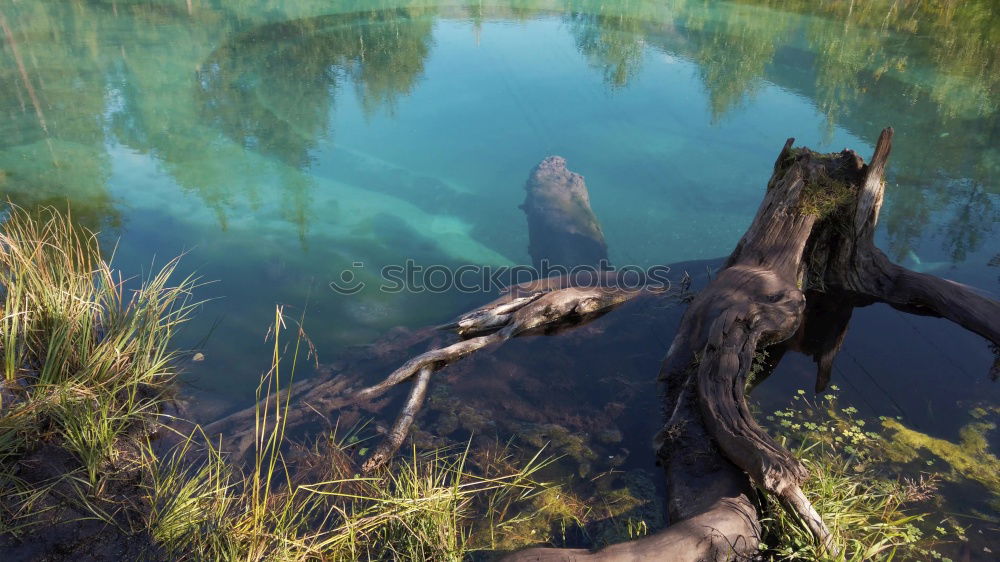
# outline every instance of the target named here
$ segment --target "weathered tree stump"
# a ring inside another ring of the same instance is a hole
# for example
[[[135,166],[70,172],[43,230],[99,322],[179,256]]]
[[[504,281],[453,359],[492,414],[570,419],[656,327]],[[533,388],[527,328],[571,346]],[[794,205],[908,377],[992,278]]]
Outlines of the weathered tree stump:
[[[779,354],[791,348],[811,355],[818,363],[817,389],[826,387],[833,360],[843,340],[852,308],[882,301],[904,311],[944,317],[996,343],[1000,342],[1000,304],[960,284],[911,271],[890,262],[874,245],[873,237],[884,192],[884,172],[891,146],[892,128],[883,130],[869,165],[851,150],[829,155],[793,148],[791,138],[781,150],[756,217],[714,280],[690,303],[660,373],[667,384],[665,426],[659,451],[667,473],[673,524],[656,535],[595,552],[555,549],[531,549],[510,555],[506,560],[732,560],[752,557],[758,548],[760,528],[754,503],[750,499],[752,484],[780,499],[827,548],[836,549],[825,525],[803,494],[800,486],[808,476],[806,469],[755,422],[744,398],[754,354],[763,347],[780,344]]]

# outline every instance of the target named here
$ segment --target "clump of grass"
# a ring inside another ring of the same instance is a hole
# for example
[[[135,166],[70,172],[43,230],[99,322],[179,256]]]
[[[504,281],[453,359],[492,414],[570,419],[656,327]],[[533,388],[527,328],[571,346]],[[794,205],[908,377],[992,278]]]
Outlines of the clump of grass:
[[[924,498],[934,490],[934,480],[915,483],[908,483],[877,477],[866,471],[858,471],[852,463],[838,456],[825,454],[809,449],[819,447],[816,442],[795,451],[812,475],[803,490],[830,528],[842,553],[834,558],[819,548],[812,536],[799,521],[785,512],[774,500],[768,499],[769,516],[765,521],[766,528],[774,538],[774,554],[781,560],[823,560],[848,561],[887,560],[915,545],[924,535],[917,525],[926,515],[907,511],[904,505]]]
[[[300,328],[287,360],[281,339],[287,323],[279,306],[272,329],[274,351],[272,367],[260,384],[254,458],[244,473],[205,439],[203,461],[193,467],[190,460],[196,433],[164,461],[149,455],[150,484],[147,490],[151,510],[148,523],[153,538],[176,560],[244,559],[253,560],[462,560],[473,547],[470,539],[476,507],[483,507],[502,524],[512,504],[527,501],[548,488],[532,478],[547,462],[536,455],[518,469],[476,474],[466,468],[469,451],[416,453],[370,477],[359,477],[343,448],[348,439],[331,436],[324,448],[316,448],[307,466],[325,465],[324,480],[302,482],[294,465],[286,460],[287,444],[283,422],[289,394],[281,392],[286,360],[293,374],[305,335]]]
[[[63,447],[74,454],[82,464],[91,486],[97,486],[99,472],[106,461],[115,461],[117,456],[117,443],[130,422],[131,417],[120,408],[111,400],[90,398],[76,399],[65,397],[55,404],[53,415]]]
[[[0,232],[0,279],[4,300],[4,313],[0,322],[4,378],[8,383],[26,379],[35,387],[79,383],[87,388],[126,389],[140,384],[163,386],[159,381],[172,378],[170,363],[177,353],[169,349],[168,344],[177,326],[187,318],[193,306],[189,299],[195,281],[188,277],[173,287],[168,285],[178,263],[174,260],[130,291],[129,283],[102,258],[96,234],[74,227],[71,217],[47,207],[36,216],[13,206]]]
[[[833,178],[826,175],[819,175],[814,183],[808,185],[800,203],[799,212],[805,215],[814,215],[821,220],[843,210],[847,204],[853,201],[855,194],[850,184],[842,180]]]
[[[74,226],[72,218],[48,207],[33,214],[12,205],[0,228],[0,298],[4,304],[0,322],[0,386],[0,488],[3,492],[0,513],[8,522],[20,519],[26,504],[16,498],[39,498],[34,492],[45,488],[36,482],[34,488],[13,476],[18,464],[41,447],[50,446],[69,453],[85,473],[90,487],[95,489],[106,465],[115,460],[127,435],[140,436],[134,430],[153,420],[175,375],[172,365],[179,353],[169,347],[173,335],[195,306],[190,299],[195,282],[190,276],[171,286],[170,281],[178,264],[175,259],[147,279],[125,280],[101,254],[96,234]],[[65,476],[72,477],[72,466]]]
[[[147,487],[151,500],[147,523],[152,539],[170,552],[181,553],[198,550],[230,554],[217,559],[235,559],[236,545],[231,544],[218,532],[224,525],[234,498],[232,470],[214,447],[207,447],[207,456],[200,464],[191,463],[192,449],[195,441],[192,437],[161,460],[147,449],[145,459],[149,472]]]

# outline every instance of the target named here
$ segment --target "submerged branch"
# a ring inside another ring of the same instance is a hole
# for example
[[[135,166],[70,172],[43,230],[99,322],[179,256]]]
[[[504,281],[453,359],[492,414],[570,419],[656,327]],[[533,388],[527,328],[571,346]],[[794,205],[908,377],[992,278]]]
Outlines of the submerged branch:
[[[384,466],[399,449],[407,436],[412,425],[423,404],[433,371],[430,366],[425,366],[419,371],[406,403],[389,432],[373,454],[362,466],[362,472],[370,472]]]

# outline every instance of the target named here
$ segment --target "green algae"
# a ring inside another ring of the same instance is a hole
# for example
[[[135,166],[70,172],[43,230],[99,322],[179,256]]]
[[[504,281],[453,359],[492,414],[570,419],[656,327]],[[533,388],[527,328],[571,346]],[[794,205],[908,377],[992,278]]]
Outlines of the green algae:
[[[606,428],[596,432],[595,437],[599,442],[607,444],[615,444],[620,443],[623,439],[623,434],[618,428]]]
[[[603,519],[592,526],[591,534],[595,546],[601,546],[638,538],[664,526],[665,522],[663,505],[650,473],[644,470],[633,470],[627,472],[599,493],[596,500],[605,510]]]
[[[464,403],[450,393],[450,387],[443,384],[433,390],[428,401],[429,408],[439,413],[436,422],[432,428],[433,432],[440,436],[446,436],[460,429],[464,430],[472,434],[479,434],[496,428],[496,422],[490,417],[491,411],[476,408]]]
[[[584,437],[574,433],[560,425],[552,423],[544,423],[542,424],[527,424],[520,433],[522,439],[529,444],[536,447],[549,446],[557,454],[563,455],[575,461],[578,466],[577,472],[581,478],[587,476],[591,470],[591,462],[597,458],[596,454],[588,445]]]
[[[606,474],[598,479],[593,490],[583,493],[569,486],[549,488],[534,496],[522,516],[514,518],[500,526],[494,549],[511,550],[531,545],[546,544],[565,547],[568,535],[582,533],[594,548],[634,539],[655,531],[664,525],[663,507],[650,474],[644,470],[633,470],[624,473]]]
[[[926,451],[948,464],[952,470],[951,479],[962,477],[978,482],[996,494],[1000,494],[1000,460],[990,452],[986,434],[996,428],[995,424],[987,422],[972,422],[960,429],[960,439],[958,443],[935,437],[910,429],[895,419],[885,419],[882,426],[892,434],[887,437],[886,452],[890,459],[897,462],[911,462],[920,458],[920,451]]]

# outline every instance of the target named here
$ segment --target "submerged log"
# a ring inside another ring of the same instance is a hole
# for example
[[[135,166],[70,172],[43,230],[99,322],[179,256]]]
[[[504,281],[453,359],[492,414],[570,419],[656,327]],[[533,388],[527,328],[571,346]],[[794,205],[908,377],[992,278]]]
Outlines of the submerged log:
[[[579,265],[597,265],[608,260],[607,248],[599,222],[590,205],[589,193],[582,176],[567,169],[565,159],[559,156],[549,156],[537,165],[530,175],[525,187],[527,194],[522,207],[527,218],[529,230],[529,250],[534,268],[538,271],[543,269],[543,262],[551,266],[561,266],[569,268]]]
[[[328,376],[298,382],[289,389],[288,408],[283,411],[282,424],[289,431],[329,421],[327,417],[345,408],[369,405],[397,386],[417,377],[418,386],[426,386],[427,381],[418,382],[464,357],[524,335],[549,334],[581,326],[629,301],[644,296],[679,297],[683,294],[668,287],[635,288],[619,279],[613,271],[597,275],[569,276],[546,278],[509,287],[504,295],[462,316],[452,324],[411,333],[397,339],[381,342],[358,360],[331,371]],[[256,406],[231,414],[206,426],[205,433],[214,439],[221,439],[223,450],[238,458],[245,457],[254,446],[258,432],[267,432],[271,427],[258,427]],[[386,440],[389,446],[380,446],[378,459],[365,464],[368,471],[381,467],[401,444],[412,418],[407,412],[418,412],[427,389],[421,389],[411,396]],[[427,348],[399,366],[381,381],[358,390],[355,386],[357,380],[348,375],[372,370],[372,365],[380,365],[421,348]]]

